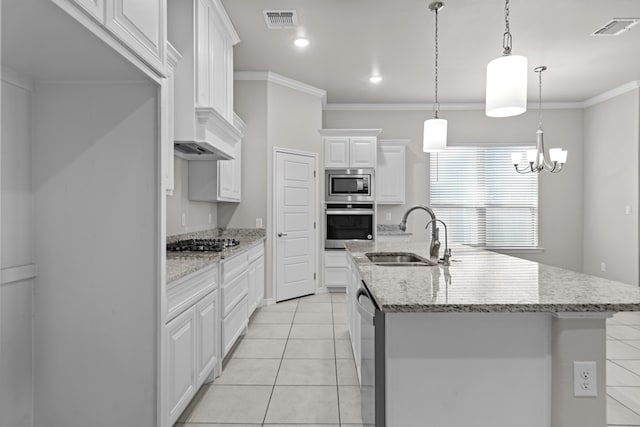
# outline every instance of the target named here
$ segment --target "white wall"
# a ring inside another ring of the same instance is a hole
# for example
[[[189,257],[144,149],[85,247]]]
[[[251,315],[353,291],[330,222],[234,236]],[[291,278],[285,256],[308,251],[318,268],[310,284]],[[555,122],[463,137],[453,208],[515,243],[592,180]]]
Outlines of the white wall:
[[[583,197],[582,174],[582,110],[544,110],[543,119],[547,148],[562,147],[569,150],[568,164],[561,174],[541,174],[539,184],[539,242],[545,249],[543,253],[513,255],[577,271],[582,271],[582,211]],[[406,205],[379,206],[378,223],[399,223],[405,210],[415,204],[429,204],[429,155],[422,152],[422,122],[433,115],[431,111],[324,111],[323,128],[383,128],[380,139],[411,139],[407,152]],[[537,110],[531,110],[523,115],[511,118],[495,119],[486,117],[483,111],[443,111],[440,116],[448,120],[448,138],[450,142],[497,142],[501,143],[524,142],[535,142],[535,132],[537,128]],[[409,218],[408,231],[415,233],[415,238],[427,240],[429,236],[424,227],[427,217],[417,213]],[[391,213],[392,221],[386,221],[386,213]]]
[[[167,235],[169,236],[197,231],[206,230],[217,227],[217,203],[190,201],[188,197],[188,161],[174,156],[174,192],[172,196],[167,196],[166,204],[167,216],[166,221]],[[185,214],[185,226],[182,225],[182,214]]]
[[[35,391],[35,426],[40,427],[58,426],[81,427],[96,425],[153,427],[156,423],[160,273],[160,225],[161,191],[157,86],[144,83],[47,83],[36,84],[34,95],[33,184],[35,203],[36,258],[38,265],[35,294],[35,347],[34,351]]]
[[[266,81],[236,81],[234,89],[234,103],[236,112],[247,125],[243,142],[243,155],[242,202],[237,207],[219,203],[219,216],[220,226],[254,228],[256,216],[264,218],[267,239],[266,264],[266,298],[272,298],[272,241],[273,219],[272,215],[273,147],[281,147],[321,154],[321,138],[318,131],[322,126],[322,103],[319,97]],[[320,213],[320,204],[318,204],[318,216]],[[319,157],[320,166],[323,158]],[[318,268],[320,267],[318,255]]]
[[[31,88],[25,86],[21,87],[3,80],[2,85],[2,151],[0,156],[2,163],[1,260],[0,264],[4,274],[13,268],[33,264],[34,260],[33,247],[33,208],[31,170],[31,151],[32,143],[31,120]],[[33,279],[26,279],[0,284],[0,402],[0,426],[29,426],[33,424],[33,392],[32,347],[33,335],[32,331]],[[2,75],[7,76],[6,69]]]
[[[640,93],[637,89],[585,109],[584,114],[585,153],[584,160],[584,272],[590,274],[637,285],[639,281],[638,223],[639,163]],[[606,272],[601,271],[601,263],[606,263]],[[628,216],[625,212],[626,205],[632,210]]]

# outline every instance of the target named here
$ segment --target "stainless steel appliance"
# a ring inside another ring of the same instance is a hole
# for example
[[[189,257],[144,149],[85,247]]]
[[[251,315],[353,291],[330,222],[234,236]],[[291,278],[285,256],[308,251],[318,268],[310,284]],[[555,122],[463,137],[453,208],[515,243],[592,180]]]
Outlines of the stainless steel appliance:
[[[361,346],[361,410],[363,427],[385,427],[385,321],[384,314],[377,306],[363,282],[355,295],[356,304],[361,326],[361,336],[360,340]]]
[[[326,179],[325,186],[325,202],[375,202],[374,183],[374,169],[337,169],[335,170],[325,170]]]
[[[374,204],[329,203],[327,203],[325,210],[325,221],[324,225],[325,239],[325,249],[344,249],[344,243],[353,240],[374,240],[375,216]]]

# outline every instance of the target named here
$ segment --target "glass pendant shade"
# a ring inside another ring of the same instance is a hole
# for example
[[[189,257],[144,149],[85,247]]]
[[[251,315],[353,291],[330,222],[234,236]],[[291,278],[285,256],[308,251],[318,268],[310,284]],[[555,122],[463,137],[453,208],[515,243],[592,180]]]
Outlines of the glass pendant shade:
[[[527,106],[527,76],[528,62],[526,57],[518,55],[507,55],[492,60],[487,66],[486,93],[486,115],[490,117],[509,117],[518,115],[526,112]]]
[[[446,149],[447,137],[447,120],[433,118],[435,119],[429,119],[424,121],[423,146],[423,152],[434,152],[443,151]]]

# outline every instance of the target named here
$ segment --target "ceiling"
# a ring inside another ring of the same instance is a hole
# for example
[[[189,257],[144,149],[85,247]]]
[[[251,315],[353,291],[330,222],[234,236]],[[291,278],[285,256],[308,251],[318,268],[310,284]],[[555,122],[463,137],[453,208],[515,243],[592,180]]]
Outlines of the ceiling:
[[[428,10],[429,0],[222,0],[241,40],[234,50],[236,71],[270,71],[327,90],[328,103],[432,103],[434,94],[434,13]],[[589,35],[613,18],[640,18],[640,0],[511,0],[510,19],[514,54],[526,55],[531,70],[540,64],[549,67],[543,75],[543,101],[548,102],[580,102],[633,80],[640,80],[640,25],[616,37],[594,37]],[[504,0],[444,0],[445,7],[439,14],[439,45],[440,55],[439,94],[441,103],[484,103],[486,63],[502,54],[502,34],[504,30]],[[268,9],[282,10],[296,9],[300,26],[296,29],[267,30],[262,11]],[[529,76],[529,100],[537,100],[537,77],[532,70]],[[308,37],[312,44],[303,50],[292,45],[292,41],[298,34]],[[367,80],[372,73],[379,73],[384,80],[376,86]]]

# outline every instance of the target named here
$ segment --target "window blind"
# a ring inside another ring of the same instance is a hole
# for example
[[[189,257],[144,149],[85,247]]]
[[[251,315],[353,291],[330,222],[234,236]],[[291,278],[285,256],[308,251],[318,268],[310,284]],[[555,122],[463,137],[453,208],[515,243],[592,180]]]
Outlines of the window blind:
[[[430,205],[438,218],[443,220],[448,226],[449,241],[487,248],[530,248],[538,246],[538,174],[523,175],[516,173],[511,162],[511,152],[521,152],[532,147],[516,146],[479,146],[477,147],[448,147],[445,152],[431,154],[430,165]],[[439,240],[444,241],[443,229]]]

